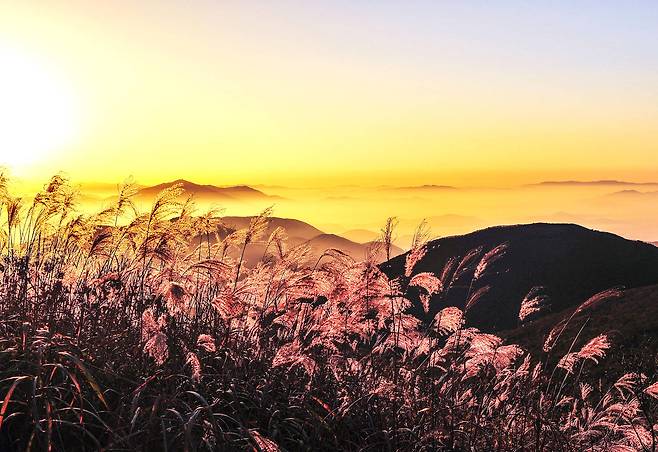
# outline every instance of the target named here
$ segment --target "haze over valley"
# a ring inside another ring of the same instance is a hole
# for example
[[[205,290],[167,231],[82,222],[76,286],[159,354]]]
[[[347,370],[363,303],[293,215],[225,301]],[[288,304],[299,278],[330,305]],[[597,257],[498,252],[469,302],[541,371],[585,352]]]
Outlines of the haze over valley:
[[[627,181],[579,181],[549,182],[503,187],[481,186],[386,186],[288,187],[253,184],[235,186],[200,184],[181,179],[142,187],[137,199],[137,204],[146,208],[160,189],[178,182],[194,199],[200,209],[220,208],[224,216],[249,216],[271,206],[276,216],[301,220],[320,228],[323,232],[337,234],[361,243],[373,240],[378,236],[387,217],[395,216],[399,220],[396,244],[404,249],[409,247],[414,229],[424,219],[431,229],[431,235],[439,237],[465,233],[499,224],[518,224],[536,222],[575,223],[591,228],[615,233],[627,238],[652,242],[658,238],[655,225],[658,221],[658,183],[639,183]],[[93,210],[109,203],[117,193],[117,184],[107,183],[99,186],[94,184],[79,184],[83,208]]]

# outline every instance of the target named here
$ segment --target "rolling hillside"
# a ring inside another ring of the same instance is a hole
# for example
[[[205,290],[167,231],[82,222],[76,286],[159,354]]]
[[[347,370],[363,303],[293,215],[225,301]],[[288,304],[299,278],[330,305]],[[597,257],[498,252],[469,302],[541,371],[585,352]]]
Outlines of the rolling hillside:
[[[658,247],[642,242],[627,240],[613,234],[591,230],[574,224],[555,224],[538,223],[523,225],[494,227],[464,235],[444,238],[430,242],[426,256],[416,266],[414,273],[423,272],[439,273],[448,259],[454,256],[462,256],[472,249],[482,246],[485,251],[504,243],[509,244],[505,256],[494,264],[472,288],[468,288],[469,274],[466,283],[452,289],[441,303],[436,297],[432,301],[430,315],[446,305],[463,306],[467,294],[483,286],[490,285],[490,289],[470,311],[468,317],[469,323],[487,331],[499,331],[516,327],[518,310],[522,299],[534,286],[544,286],[551,300],[551,311],[558,312],[581,302],[599,291],[617,286],[634,288],[658,283]],[[402,275],[406,253],[381,265],[384,272],[393,277]],[[422,310],[416,306],[416,314],[423,316]]]
[[[565,354],[575,337],[579,336],[575,347],[580,347],[583,343],[600,334],[608,334],[616,352],[609,354],[605,361],[607,369],[616,368],[622,369],[626,366],[635,369],[639,368],[648,374],[655,371],[655,361],[658,350],[658,284],[626,290],[620,298],[607,301],[596,308],[574,317],[562,334],[561,338],[556,344],[552,354],[554,361]],[[535,357],[541,356],[543,343],[549,332],[558,322],[572,314],[574,306],[561,312],[548,314],[514,329],[503,331],[499,334],[509,342],[520,344]]]

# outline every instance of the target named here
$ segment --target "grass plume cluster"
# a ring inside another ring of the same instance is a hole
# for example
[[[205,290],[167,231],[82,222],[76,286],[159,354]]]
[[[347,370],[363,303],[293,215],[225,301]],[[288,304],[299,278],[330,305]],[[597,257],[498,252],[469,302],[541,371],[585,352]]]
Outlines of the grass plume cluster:
[[[137,190],[129,184],[122,187],[114,205],[94,215],[80,215],[75,208],[76,193],[67,180],[57,175],[30,201],[11,196],[6,177],[0,176],[0,256],[0,450],[170,450],[251,450],[267,452],[286,450],[576,450],[620,451],[655,450],[657,385],[643,374],[630,371],[606,384],[587,380],[589,368],[603,360],[611,345],[607,337],[563,337],[567,325],[619,293],[611,289],[586,301],[548,335],[543,356],[530,357],[520,346],[504,343],[499,337],[467,327],[468,311],[488,288],[480,284],[481,276],[504,264],[505,246],[456,256],[438,273],[414,273],[414,266],[425,257],[426,232],[420,227],[402,276],[391,281],[377,267],[377,255],[389,253],[394,220],[386,223],[381,241],[362,262],[355,262],[339,250],[327,250],[318,261],[304,245],[288,249],[283,229],[264,237],[269,210],[254,218],[247,228],[219,238],[217,212],[196,215],[192,201],[181,202],[181,188],[163,190],[148,211],[139,212],[131,200]],[[420,292],[424,311],[430,312],[429,298],[438,299],[457,285],[471,288],[462,306],[442,306],[428,323],[409,314],[408,288]],[[545,298],[533,291],[521,305],[520,322],[540,313]],[[267,243],[261,262],[244,265],[245,249],[255,242]],[[566,356],[550,357],[557,340],[572,343]]]

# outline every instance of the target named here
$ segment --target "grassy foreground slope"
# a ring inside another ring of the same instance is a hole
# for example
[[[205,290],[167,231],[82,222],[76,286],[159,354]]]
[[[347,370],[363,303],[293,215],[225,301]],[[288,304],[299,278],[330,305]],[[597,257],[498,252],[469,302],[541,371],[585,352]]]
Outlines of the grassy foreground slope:
[[[0,450],[67,451],[191,451],[478,450],[554,450],[631,451],[656,449],[658,409],[658,383],[652,374],[625,362],[623,369],[600,380],[593,371],[615,353],[613,332],[587,336],[573,329],[584,315],[591,315],[620,295],[613,289],[574,304],[579,315],[553,326],[549,343],[534,355],[496,335],[465,325],[480,302],[480,286],[508,274],[501,246],[454,256],[454,264],[438,275],[416,269],[432,251],[421,239],[404,258],[402,277],[390,278],[376,265],[382,249],[374,245],[364,261],[356,261],[339,250],[329,250],[316,260],[308,244],[289,246],[279,228],[267,235],[269,210],[251,219],[245,227],[218,237],[221,220],[211,213],[198,216],[177,185],[161,192],[147,211],[134,208],[135,187],[123,187],[115,205],[92,216],[75,212],[75,191],[63,177],[53,177],[32,200],[13,197],[0,173]],[[458,287],[470,287],[459,307],[444,305],[425,323],[409,310],[418,296],[428,317],[431,297],[455,296]],[[518,321],[530,321],[528,314],[544,308],[541,299],[523,300]],[[243,266],[245,253],[255,244],[263,246],[262,260],[252,267]],[[565,353],[556,347],[575,341],[579,343]],[[210,235],[216,239],[192,243],[191,238]]]
[[[644,373],[653,373],[658,363],[658,285],[625,290],[619,298],[609,300],[596,308],[576,316],[565,330],[566,337],[575,337],[581,329],[580,338],[586,338],[606,333],[614,345],[615,353],[609,355],[603,367],[610,373],[617,373],[626,368],[642,369]],[[557,313],[551,313],[513,329],[500,332],[501,336],[510,342],[520,344],[534,356],[540,356],[544,342],[550,331],[561,319],[569,317],[575,308],[570,308]],[[561,357],[566,353],[571,345],[570,341],[564,341],[554,347],[554,356]],[[582,339],[576,345],[582,345]]]

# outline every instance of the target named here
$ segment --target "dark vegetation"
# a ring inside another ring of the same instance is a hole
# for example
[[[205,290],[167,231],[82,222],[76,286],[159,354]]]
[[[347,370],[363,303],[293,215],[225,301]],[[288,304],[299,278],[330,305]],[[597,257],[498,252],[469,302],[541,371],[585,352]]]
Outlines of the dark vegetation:
[[[598,371],[605,371],[613,375],[619,375],[627,369],[635,369],[648,374],[654,374],[658,361],[658,286],[648,286],[624,291],[623,295],[575,318],[573,323],[565,329],[566,336],[575,336],[582,327],[581,337],[592,337],[606,333],[614,344],[614,353],[610,353],[605,362],[605,366],[599,366],[592,369]],[[548,314],[514,329],[500,332],[500,335],[508,341],[520,344],[534,356],[538,356],[542,351],[543,341],[556,323],[570,313],[568,309],[561,312]],[[568,351],[569,343],[557,343],[554,349],[557,357],[563,356]]]
[[[507,291],[512,270],[523,280],[543,275],[526,271],[557,259],[558,239],[536,244],[537,261],[519,263],[518,245],[529,255],[534,241],[516,242],[512,229],[489,230],[492,245],[469,251],[469,242],[440,251],[455,256],[437,271],[436,251],[420,227],[411,251],[381,271],[376,262],[391,251],[392,221],[361,263],[333,248],[318,258],[312,257],[307,243],[288,248],[282,228],[267,232],[269,211],[250,219],[245,227],[220,236],[221,220],[212,212],[198,216],[177,185],[158,194],[149,211],[135,211],[132,201],[137,189],[124,185],[114,206],[93,216],[75,213],[75,193],[66,180],[56,176],[31,201],[12,197],[4,177],[0,177],[2,214],[0,294],[0,450],[143,450],[253,450],[257,451],[298,450],[580,450],[613,451],[655,450],[656,385],[652,366],[627,367],[599,376],[595,373],[616,339],[586,328],[622,295],[616,289],[589,296],[598,285],[646,281],[654,254],[633,245],[634,252],[615,237],[600,238],[629,264],[628,280],[606,279],[624,268],[615,263],[602,264],[594,246],[564,248],[571,259],[588,258],[589,275],[573,263],[570,271],[555,270],[544,284],[558,283],[552,306],[569,309],[550,319],[551,325],[540,323],[549,301],[539,289],[501,303],[496,309],[506,312],[492,326],[531,321],[528,327],[509,334],[525,340],[534,355],[492,334],[464,325],[485,301],[483,288],[500,280]],[[256,243],[264,246],[258,262],[245,266],[246,250]],[[540,348],[527,337],[541,324],[547,334]]]
[[[489,250],[502,243],[508,244],[503,266],[481,279],[482,284],[490,287],[470,313],[468,324],[489,331],[509,330],[519,325],[517,315],[521,301],[532,288],[539,285],[544,286],[544,292],[550,299],[550,311],[557,312],[578,304],[593,294],[612,287],[634,288],[658,283],[658,247],[644,242],[627,240],[610,233],[595,231],[573,224],[537,224],[493,227],[461,236],[443,238],[428,243],[426,256],[417,264],[416,271],[440,273],[448,261],[455,256],[464,256],[472,249]],[[469,287],[463,285],[452,290],[447,299],[441,298],[443,294],[433,295],[429,317],[443,304],[461,306]],[[388,276],[394,277],[402,273],[406,256],[402,255],[381,266]],[[416,312],[421,316],[420,305],[416,303]],[[418,294],[411,293],[412,298],[417,302]]]

